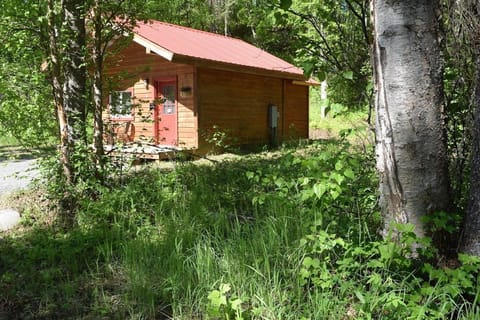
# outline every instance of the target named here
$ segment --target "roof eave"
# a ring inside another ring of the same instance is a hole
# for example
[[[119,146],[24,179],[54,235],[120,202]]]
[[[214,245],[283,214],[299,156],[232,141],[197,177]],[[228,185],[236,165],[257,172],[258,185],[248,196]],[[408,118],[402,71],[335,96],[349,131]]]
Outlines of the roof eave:
[[[162,47],[135,33],[133,37],[133,41],[138,44],[144,47],[145,47],[147,53],[152,53],[152,52],[160,56],[169,61],[173,61],[174,55],[174,53],[167,49]]]
[[[227,71],[231,71],[266,76],[270,76],[279,78],[303,81],[307,80],[303,74],[293,73],[286,71],[280,70],[276,70],[261,68],[218,61],[176,54],[173,57],[172,62],[177,63],[188,64],[192,64],[198,67],[203,67],[210,68]]]
[[[309,78],[311,79],[301,81],[297,80],[295,80],[294,79],[293,84],[298,85],[308,86],[315,87],[320,86],[320,83],[314,79],[313,78]]]

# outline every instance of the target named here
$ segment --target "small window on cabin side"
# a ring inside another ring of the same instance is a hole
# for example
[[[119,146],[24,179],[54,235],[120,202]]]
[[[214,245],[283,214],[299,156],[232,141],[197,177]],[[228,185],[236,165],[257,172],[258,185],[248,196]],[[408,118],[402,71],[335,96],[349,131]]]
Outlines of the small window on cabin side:
[[[132,93],[129,91],[112,91],[109,98],[110,106],[110,114],[112,118],[117,118],[121,119],[126,118],[133,118],[132,107]]]

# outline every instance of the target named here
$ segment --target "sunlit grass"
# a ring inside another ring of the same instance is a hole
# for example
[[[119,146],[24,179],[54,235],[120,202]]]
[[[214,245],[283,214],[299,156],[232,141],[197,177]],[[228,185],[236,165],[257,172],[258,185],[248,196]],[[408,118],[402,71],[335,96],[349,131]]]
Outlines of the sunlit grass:
[[[321,108],[322,101],[310,105],[309,123],[310,129],[321,129],[326,131],[333,137],[338,137],[341,131],[343,131],[351,129],[364,130],[373,125],[372,123],[368,123],[368,108],[357,110],[347,111],[334,115],[330,112],[327,112],[325,117],[322,117]],[[373,122],[373,119],[369,120]]]
[[[452,283],[441,285],[424,279],[409,257],[396,251],[407,249],[382,242],[377,232],[381,224],[377,206],[376,183],[372,154],[338,140],[317,141],[301,148],[285,147],[273,153],[265,152],[207,163],[178,162],[170,171],[155,166],[129,173],[124,184],[98,191],[97,199],[85,198],[78,209],[76,226],[66,230],[40,217],[48,210],[48,203],[23,215],[23,230],[14,231],[0,240],[0,318],[44,319],[67,318],[90,319],[240,319],[239,314],[246,320],[261,319],[339,319],[419,318],[424,310],[440,319],[442,315],[437,307],[450,302],[463,305],[446,315],[477,315],[477,309],[468,296],[454,296],[459,290],[448,291]],[[461,271],[457,279],[476,277]],[[468,281],[466,289],[475,291]],[[49,197],[40,196],[40,203]]]

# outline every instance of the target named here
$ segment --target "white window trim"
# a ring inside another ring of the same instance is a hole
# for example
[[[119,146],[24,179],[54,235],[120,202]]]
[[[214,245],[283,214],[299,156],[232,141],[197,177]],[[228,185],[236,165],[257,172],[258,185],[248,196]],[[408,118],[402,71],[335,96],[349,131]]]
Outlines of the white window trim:
[[[134,97],[133,90],[115,90],[110,92],[109,97],[109,111],[110,119],[115,120],[132,120],[134,119],[134,115],[133,98]],[[113,92],[124,93],[126,92],[130,93],[131,98],[130,105],[130,114],[118,114],[112,113],[112,111],[111,96]]]

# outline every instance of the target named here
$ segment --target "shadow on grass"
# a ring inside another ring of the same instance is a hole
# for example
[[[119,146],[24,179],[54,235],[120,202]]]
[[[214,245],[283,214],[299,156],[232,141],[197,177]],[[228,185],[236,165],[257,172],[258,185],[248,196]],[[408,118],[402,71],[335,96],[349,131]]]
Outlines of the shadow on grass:
[[[92,252],[95,243],[101,239],[94,239],[100,236],[105,237],[100,233],[83,234],[78,232],[62,233],[47,229],[35,229],[19,237],[6,237],[0,240],[0,290],[2,294],[0,298],[0,318],[11,319],[48,319],[67,318],[73,314],[84,314],[91,301],[91,290],[85,278],[85,273],[94,262]]]
[[[36,228],[19,237],[7,236],[0,238],[0,319],[124,319],[129,318],[129,309],[117,298],[119,293],[125,292],[125,282],[113,263],[123,241],[121,234],[113,229],[94,229],[87,231],[82,231],[77,228],[67,232],[48,227],[49,228]],[[111,256],[106,257],[106,248]]]
[[[220,232],[220,238],[228,235],[228,227],[212,228],[220,217],[214,217],[207,213],[184,214],[179,221],[171,222],[161,213],[160,221],[154,221],[158,218],[155,213],[160,203],[166,203],[158,188],[163,184],[158,184],[160,173],[155,177],[148,173],[137,173],[137,177],[132,179],[122,190],[114,190],[84,211],[83,215],[92,220],[86,231],[76,227],[68,231],[54,227],[35,227],[31,230],[9,235],[0,236],[0,319],[122,319],[131,318],[132,314],[153,314],[154,319],[168,318],[170,301],[160,301],[161,297],[170,297],[168,286],[187,287],[196,283],[186,275],[176,280],[188,284],[184,286],[173,283],[162,289],[163,277],[178,278],[182,273],[176,268],[159,270],[159,264],[172,264],[179,267],[184,265],[182,252],[173,253],[172,249],[178,239],[179,227],[182,234],[181,238],[186,250],[190,250],[203,236],[198,227],[211,232]],[[231,168],[227,163],[220,167],[200,166],[196,171],[185,169],[180,183],[187,188],[196,184],[191,206],[197,206],[209,211],[222,204],[227,213],[227,204],[245,212],[252,202],[241,195],[246,185],[245,170],[259,165],[258,160]],[[171,228],[161,241],[150,242],[148,237],[138,236],[152,228],[161,228],[165,224],[170,224]],[[236,185],[230,184],[233,176],[242,177]],[[262,166],[269,166],[273,160],[269,159],[262,162]],[[164,211],[176,210],[173,202]],[[142,305],[153,301],[154,307]],[[184,233],[188,233],[190,241],[186,241]],[[114,220],[123,221],[116,226]],[[235,217],[222,218],[233,221]],[[123,208],[126,203],[130,205],[127,209]],[[136,211],[135,217],[129,214]]]

